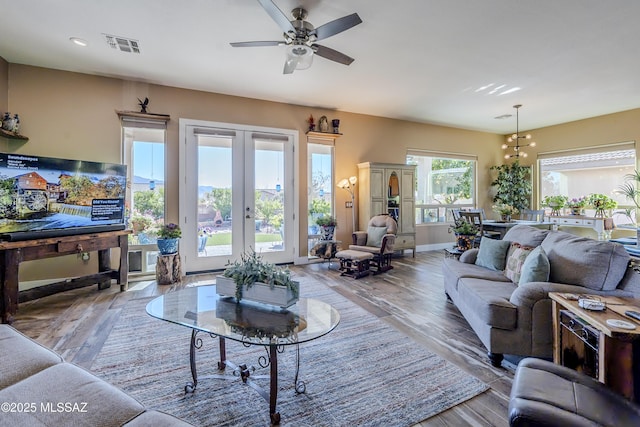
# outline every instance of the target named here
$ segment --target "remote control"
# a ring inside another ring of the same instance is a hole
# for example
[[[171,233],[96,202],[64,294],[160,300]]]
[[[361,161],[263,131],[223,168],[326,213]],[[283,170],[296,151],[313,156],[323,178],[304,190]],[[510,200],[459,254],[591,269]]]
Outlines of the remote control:
[[[628,310],[629,311],[625,311],[625,315],[626,315],[638,321],[640,321],[640,312],[636,311]]]

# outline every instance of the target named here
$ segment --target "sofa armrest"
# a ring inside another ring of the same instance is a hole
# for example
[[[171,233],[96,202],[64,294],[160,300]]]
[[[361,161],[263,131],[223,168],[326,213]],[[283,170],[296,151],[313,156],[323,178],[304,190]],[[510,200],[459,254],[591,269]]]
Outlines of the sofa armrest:
[[[352,244],[362,246],[366,245],[367,239],[367,232],[363,231],[356,231],[352,233]]]
[[[530,283],[520,284],[511,295],[510,300],[511,303],[518,307],[528,307],[530,310],[539,300],[549,299],[548,292],[556,292],[582,294],[594,294],[593,290],[580,286],[547,282],[532,282]]]
[[[477,248],[473,248],[467,250],[463,252],[459,258],[459,261],[464,263],[471,264],[475,264],[477,257],[479,249]]]
[[[385,234],[382,239],[381,242],[381,252],[382,254],[391,253],[394,251],[395,242],[396,238],[396,235],[392,234]]]

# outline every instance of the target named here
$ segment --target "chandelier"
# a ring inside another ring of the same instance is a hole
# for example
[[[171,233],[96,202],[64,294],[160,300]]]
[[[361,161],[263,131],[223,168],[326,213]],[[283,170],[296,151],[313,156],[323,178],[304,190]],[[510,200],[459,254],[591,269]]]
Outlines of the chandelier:
[[[519,108],[523,106],[519,104],[512,107],[516,109],[516,132],[507,139],[507,143],[502,145],[502,149],[505,150],[511,147],[514,151],[514,153],[504,155],[505,159],[523,157],[527,157],[527,153],[521,151],[521,148],[529,146],[531,147],[535,147],[536,143],[532,141],[522,145],[519,141],[524,140],[528,141],[532,138],[530,134],[522,135],[519,134]],[[510,144],[515,143],[515,146]]]

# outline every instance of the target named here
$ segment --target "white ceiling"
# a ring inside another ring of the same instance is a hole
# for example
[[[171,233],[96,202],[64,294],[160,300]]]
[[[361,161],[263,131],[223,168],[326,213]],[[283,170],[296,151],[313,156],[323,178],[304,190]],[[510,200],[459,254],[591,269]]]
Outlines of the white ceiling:
[[[309,11],[308,19],[315,27],[357,11],[364,23],[318,43],[356,58],[349,67],[316,56],[310,69],[282,75],[286,47],[232,48],[229,42],[283,39],[281,30],[256,0],[0,0],[0,56],[11,62],[213,92],[500,133],[512,133],[515,128],[515,104],[524,104],[520,112],[521,131],[640,107],[640,1],[634,0],[401,0],[273,0],[288,17],[292,8],[302,6]],[[102,33],[139,40],[141,52],[138,56],[109,48]],[[69,37],[81,37],[90,43],[85,49],[70,43]],[[521,90],[499,96],[502,91],[520,86]],[[499,120],[494,117],[506,114],[514,116]],[[504,84],[496,93],[490,91]]]

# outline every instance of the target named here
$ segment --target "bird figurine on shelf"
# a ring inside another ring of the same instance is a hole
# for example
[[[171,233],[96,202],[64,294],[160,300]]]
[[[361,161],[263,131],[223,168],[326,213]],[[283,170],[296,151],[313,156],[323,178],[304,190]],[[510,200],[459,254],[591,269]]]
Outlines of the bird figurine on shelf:
[[[147,109],[149,101],[148,97],[145,97],[144,101],[143,101],[138,98],[139,104],[141,108],[141,109],[140,113],[147,114]]]

